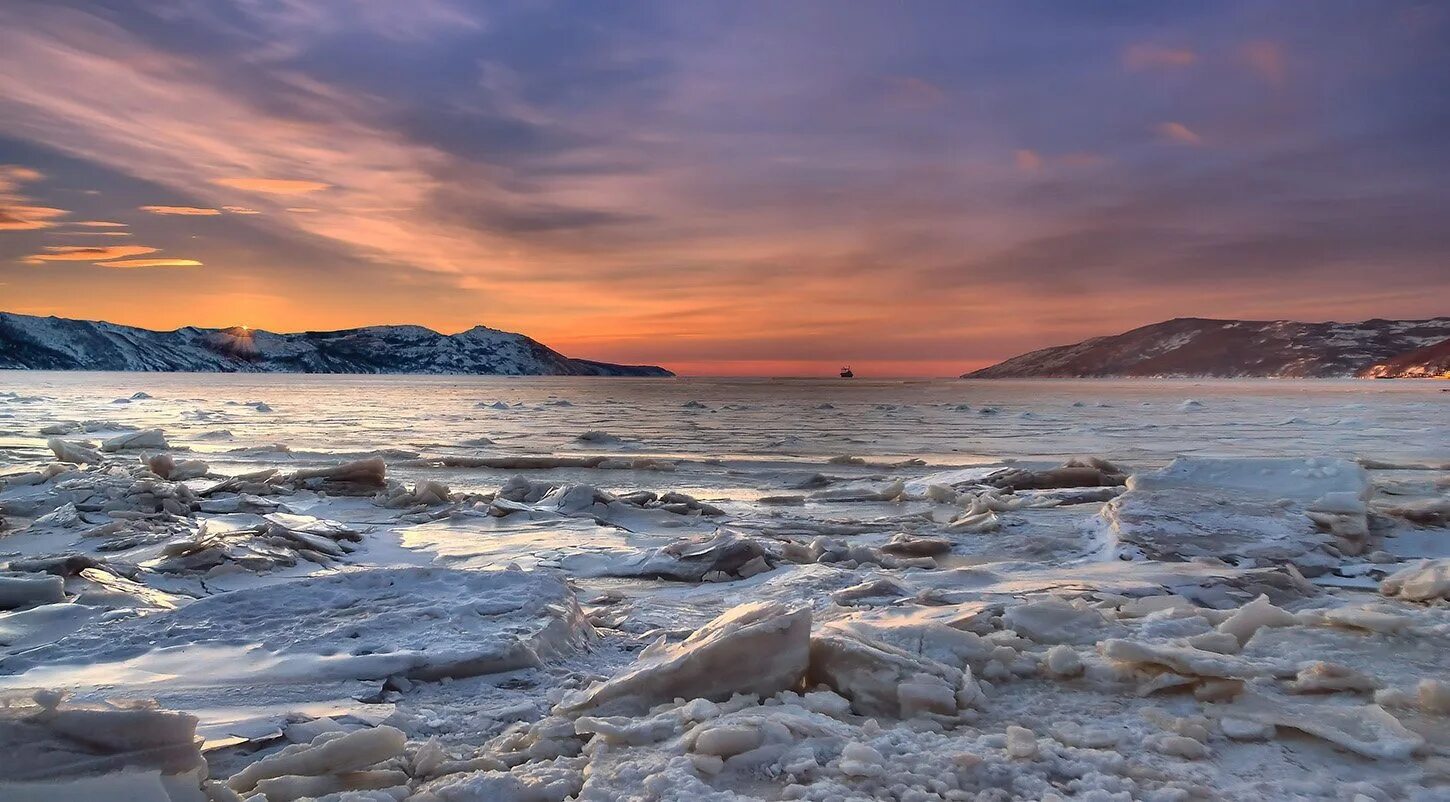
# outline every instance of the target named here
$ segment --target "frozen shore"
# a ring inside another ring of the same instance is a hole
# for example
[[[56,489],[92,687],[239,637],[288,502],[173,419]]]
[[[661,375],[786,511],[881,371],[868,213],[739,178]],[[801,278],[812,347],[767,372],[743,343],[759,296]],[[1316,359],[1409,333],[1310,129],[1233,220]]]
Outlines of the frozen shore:
[[[452,390],[411,413],[385,396],[365,403],[326,384],[260,397],[213,386],[40,386],[0,392],[0,744],[0,799],[554,801],[570,800],[1450,799],[1450,457],[1445,400],[1432,396],[1311,398],[1176,386],[1111,395],[1086,383],[1067,394],[956,400],[962,386],[852,388],[825,398],[681,385],[622,400],[561,382],[532,389]]]

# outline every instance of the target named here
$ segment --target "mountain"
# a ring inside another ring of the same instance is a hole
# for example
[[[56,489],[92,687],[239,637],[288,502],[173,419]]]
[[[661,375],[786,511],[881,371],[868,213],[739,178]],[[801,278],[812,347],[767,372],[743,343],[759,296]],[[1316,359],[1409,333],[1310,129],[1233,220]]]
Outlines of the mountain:
[[[1450,338],[1434,344],[1407,352],[1371,366],[1359,374],[1366,378],[1450,378]]]
[[[963,378],[1056,377],[1354,377],[1378,364],[1450,338],[1450,316],[1416,321],[1370,320],[1358,323],[1307,323],[1288,321],[1247,321],[1180,318],[1134,329],[1122,334],[1089,339],[1076,344],[1040,349],[967,374]]]
[[[170,331],[156,331],[108,323],[50,317],[38,317],[0,312],[0,369],[211,372],[394,373],[510,375],[673,376],[661,367],[624,365],[569,358],[528,337],[479,326],[455,335],[444,335],[420,326],[376,326],[336,331],[281,334],[242,327],[215,329],[188,327]]]

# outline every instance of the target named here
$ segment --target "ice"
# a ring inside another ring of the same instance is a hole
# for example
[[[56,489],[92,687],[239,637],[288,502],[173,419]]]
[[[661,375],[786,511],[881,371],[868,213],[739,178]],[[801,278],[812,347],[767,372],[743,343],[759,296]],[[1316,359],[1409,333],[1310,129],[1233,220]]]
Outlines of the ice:
[[[1385,578],[1380,585],[1380,592],[1387,596],[1393,596],[1409,600],[1425,602],[1450,599],[1450,559],[1437,559],[1433,560],[1421,560],[1406,567]]]
[[[58,461],[80,464],[101,462],[101,454],[88,444],[80,442],[64,440],[53,436],[46,442]]]
[[[101,444],[101,450],[107,452],[146,449],[167,449],[169,446],[162,430],[153,428],[130,432],[105,440]]]
[[[8,610],[65,601],[63,579],[58,576],[12,576],[0,575],[0,610]]]
[[[1362,505],[1358,514],[1319,513],[1315,505],[1328,504],[1342,510],[1351,499],[1361,502],[1370,492],[1364,469],[1348,460],[1288,459],[1279,458],[1233,459],[1179,457],[1163,470],[1134,475],[1128,479],[1128,492],[1110,501],[1103,509],[1111,544],[1119,554],[1178,560],[1209,556],[1234,561],[1291,561],[1311,576],[1323,573],[1330,564],[1322,548],[1332,544],[1353,555],[1364,549],[1367,530]],[[1320,534],[1315,524],[1322,524],[1332,535]]]
[[[125,376],[42,375],[44,400],[9,401],[0,495],[0,574],[58,586],[61,595],[0,613],[0,688],[67,688],[84,702],[144,700],[195,716],[209,770],[182,779],[221,800],[223,782],[269,760],[392,727],[404,741],[384,759],[267,770],[246,792],[274,799],[617,800],[1221,798],[1413,798],[1434,792],[1447,735],[1442,576],[1418,558],[1442,559],[1447,430],[1422,391],[1401,384],[1093,383],[1089,404],[1080,383],[817,384],[694,381],[599,385],[548,380],[190,377],[154,374],[140,400]],[[178,776],[142,767],[63,791],[94,798],[116,788],[171,797]],[[107,453],[83,443],[163,428],[168,446]],[[270,415],[227,399],[279,398]],[[508,413],[480,413],[478,399],[508,398]],[[66,459],[47,437],[91,450]],[[1204,402],[1199,415],[1176,410],[1186,394]],[[962,417],[957,406],[1003,412]]]
[[[1007,610],[1002,618],[1004,624],[1030,640],[1045,644],[1092,644],[1123,631],[1106,620],[1100,611],[1087,607],[1078,607],[1060,600],[1051,599],[1040,602],[1015,606]]]
[[[266,794],[270,801],[276,795],[288,800],[349,789],[345,778],[335,787],[291,782],[284,785],[275,780],[302,777],[314,778],[357,772],[401,754],[406,740],[404,733],[392,727],[382,726],[348,733],[331,732],[321,734],[309,744],[294,744],[273,755],[251,764],[227,780],[227,786],[242,794],[256,789]],[[363,789],[389,786],[363,785]]]
[[[661,641],[651,645],[628,670],[603,683],[569,697],[562,703],[565,710],[604,714],[642,710],[673,698],[722,700],[736,694],[771,694],[794,686],[805,672],[810,650],[811,615],[808,608],[793,608],[777,603],[757,603],[738,606],[709,622],[679,644],[671,645]]]
[[[384,487],[386,468],[383,458],[375,457],[317,469],[303,469],[295,472],[287,479],[293,486],[345,495],[369,495]]]
[[[965,672],[921,654],[914,654],[883,642],[865,638],[859,630],[832,627],[811,637],[808,681],[827,686],[850,701],[853,709],[863,715],[908,718],[925,713],[953,717],[962,709],[969,709],[981,695],[969,670]]]
[[[108,705],[82,706],[63,704],[60,694],[45,692],[30,698],[11,695],[0,699],[0,799],[54,802],[82,802],[99,799],[129,799],[162,802],[200,799],[206,768],[195,737],[197,718],[185,714],[138,707],[131,708]]]
[[[1424,745],[1424,739],[1404,726],[1401,722],[1379,705],[1329,705],[1292,701],[1255,694],[1245,694],[1231,704],[1216,706],[1213,711],[1219,715],[1239,720],[1295,729],[1325,740],[1365,757],[1378,759],[1405,760]]]
[[[541,666],[585,649],[594,637],[569,587],[558,574],[540,571],[470,571],[408,568],[353,571],[304,581],[297,580],[207,597],[162,616],[92,623],[50,645],[0,660],[0,669],[15,675],[0,680],[0,686],[33,687],[61,681],[80,683],[105,675],[98,664],[134,672],[138,678],[182,654],[195,655],[186,682],[204,685],[267,679],[277,682],[382,678],[394,675],[430,679],[471,676]],[[236,622],[246,622],[245,638],[235,637]]]
[[[1240,645],[1247,643],[1261,627],[1293,626],[1299,622],[1298,618],[1287,611],[1273,605],[1266,596],[1260,596],[1252,602],[1240,608],[1217,626],[1219,632],[1233,636]]]

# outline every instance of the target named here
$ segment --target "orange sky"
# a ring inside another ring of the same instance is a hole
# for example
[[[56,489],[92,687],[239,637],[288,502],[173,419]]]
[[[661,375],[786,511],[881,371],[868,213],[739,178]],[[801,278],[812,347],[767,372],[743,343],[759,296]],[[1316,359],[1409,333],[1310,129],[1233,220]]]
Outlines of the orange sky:
[[[224,19],[187,6],[165,14],[124,0],[104,15],[45,3],[0,5],[0,310],[157,327],[248,325],[282,332],[404,322],[455,333],[478,324],[525,333],[571,356],[665,366],[685,374],[829,375],[847,363],[863,375],[954,375],[1022,352],[1180,316],[1321,320],[1434,316],[1450,309],[1450,237],[1439,210],[1450,204],[1450,159],[1436,115],[1450,110],[1449,14],[1421,7],[1325,10],[1308,22],[1288,6],[1242,2],[1144,20],[1047,4],[1038,9],[947,4],[924,16],[893,3],[693,4],[559,10],[503,1],[488,12],[447,0],[371,5],[347,16],[243,7]]]

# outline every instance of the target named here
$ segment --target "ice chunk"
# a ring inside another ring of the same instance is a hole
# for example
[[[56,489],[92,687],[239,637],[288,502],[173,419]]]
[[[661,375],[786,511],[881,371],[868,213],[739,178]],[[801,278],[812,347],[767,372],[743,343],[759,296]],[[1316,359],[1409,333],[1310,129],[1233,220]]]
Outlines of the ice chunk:
[[[45,692],[35,694],[32,700],[14,697],[0,699],[0,800],[65,800],[104,799],[169,800],[168,789],[177,793],[176,799],[199,799],[205,768],[196,737],[197,718],[189,715],[152,709],[105,706],[82,707],[61,705],[59,693]]]
[[[260,781],[292,775],[316,777],[361,770],[402,753],[406,739],[402,731],[387,725],[346,733],[324,733],[309,744],[295,744],[249,765],[228,779],[227,784],[233,790],[244,793],[258,787]]]
[[[101,462],[102,458],[99,452],[85,443],[65,440],[57,437],[52,437],[46,442],[58,461],[80,464],[96,464]]]
[[[1075,650],[1066,645],[1055,645],[1048,650],[1045,657],[1045,666],[1051,674],[1060,677],[1070,677],[1082,674],[1084,667],[1082,661]]]
[[[1126,632],[1121,626],[1107,621],[1099,611],[1086,607],[1078,607],[1057,598],[1014,606],[1004,611],[1002,618],[1005,625],[1028,639],[1044,644],[1089,644]]]
[[[344,495],[370,495],[385,486],[386,465],[381,457],[374,457],[322,468],[297,470],[289,478],[291,483],[298,486]]]
[[[165,449],[169,447],[162,430],[157,428],[152,428],[125,433],[103,441],[101,445],[101,451],[110,452],[139,449]]]
[[[768,695],[794,687],[805,672],[809,656],[811,616],[809,608],[766,602],[740,605],[715,618],[679,644],[670,645],[660,641],[646,649],[635,663],[608,681],[567,697],[560,707],[567,712],[592,711],[606,713],[640,712],[654,705],[677,698],[723,700],[737,694]]]
[[[1290,499],[1307,505],[1331,493],[1347,493],[1363,498],[1368,493],[1369,481],[1364,468],[1351,460],[1324,458],[1216,458],[1179,456],[1163,469],[1131,476],[1128,480],[1129,490],[1204,490],[1233,491],[1239,498]]]
[[[1450,557],[1430,560],[1421,560],[1404,568],[1385,578],[1380,585],[1380,591],[1383,595],[1397,597],[1413,601],[1430,601],[1450,599]]]
[[[1218,678],[1245,678],[1278,674],[1281,668],[1230,655],[1219,654],[1190,647],[1148,643],[1118,639],[1110,639],[1099,644],[1099,651],[1106,657],[1115,662],[1159,667],[1184,676]]]
[[[861,632],[836,626],[829,626],[811,638],[808,682],[825,685],[851,701],[853,707],[859,714],[909,718],[922,712],[953,716],[976,700],[979,691],[967,673],[922,655],[865,637]]]
[[[1424,739],[1408,729],[1382,707],[1377,704],[1354,706],[1341,706],[1312,702],[1298,702],[1245,692],[1232,704],[1215,706],[1211,711],[1223,717],[1295,729],[1325,740],[1366,757],[1381,759],[1407,759],[1424,745]]]
[[[63,577],[57,576],[8,576],[0,575],[0,610],[6,610],[62,602],[65,598]]]
[[[1295,563],[1304,573],[1323,573],[1332,561],[1320,549],[1335,540],[1317,529],[1319,525],[1340,536],[1339,549],[1355,553],[1365,546],[1362,528],[1349,521],[1336,523],[1328,518],[1338,514],[1318,513],[1319,518],[1309,516],[1309,507],[1326,498],[1341,508],[1349,497],[1367,498],[1370,488],[1364,468],[1347,460],[1270,458],[1211,458],[1179,457],[1163,470],[1130,476],[1127,492],[1107,503],[1102,511],[1113,544],[1121,553],[1163,560],[1184,560],[1198,557]]]
[[[1267,626],[1276,627],[1297,625],[1299,621],[1295,615],[1272,604],[1266,596],[1262,595],[1240,608],[1218,625],[1217,630],[1234,636],[1242,646],[1261,628]]]

